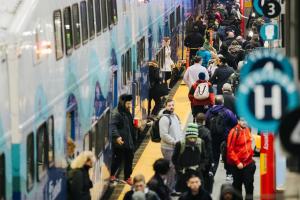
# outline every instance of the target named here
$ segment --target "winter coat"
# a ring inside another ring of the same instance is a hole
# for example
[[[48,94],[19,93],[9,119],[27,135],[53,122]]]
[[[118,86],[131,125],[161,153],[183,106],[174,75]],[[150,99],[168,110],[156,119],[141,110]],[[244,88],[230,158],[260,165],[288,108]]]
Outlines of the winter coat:
[[[202,65],[205,67],[207,67],[208,63],[212,56],[211,55],[210,51],[206,50],[201,50],[197,51],[196,55],[202,58]]]
[[[224,84],[228,81],[228,79],[233,72],[234,74],[234,72],[233,68],[225,64],[226,65],[220,66],[215,70],[215,71],[214,75],[210,78],[210,82],[217,85],[217,94],[222,94],[222,88]]]
[[[227,141],[227,163],[235,166],[241,163],[245,166],[250,165],[253,161],[253,155],[254,153],[252,147],[252,137],[249,128],[242,128],[239,124],[232,128],[228,136]]]
[[[157,194],[153,191],[148,189],[149,188],[145,188],[145,200],[160,200],[160,199]],[[131,190],[127,192],[124,197],[123,200],[130,200],[134,199],[132,197],[134,193],[134,192],[135,191]]]
[[[212,198],[209,193],[205,190],[204,190],[203,186],[200,186],[199,191],[199,193],[195,196],[190,192],[192,191],[189,191],[183,194],[179,199],[180,200],[212,200]]]
[[[112,141],[114,149],[115,148],[122,148],[134,150],[136,141],[136,136],[135,129],[133,125],[133,118],[130,112],[126,110],[125,109],[125,102],[120,100],[117,108],[113,110],[111,121]],[[121,136],[124,142],[123,146],[116,143],[116,139]]]
[[[200,138],[204,141],[205,145],[205,150],[207,154],[207,159],[208,159],[206,168],[207,166],[209,169],[212,163],[213,163],[213,159],[212,144],[212,139],[211,134],[209,129],[203,125],[198,125],[198,129],[199,137]]]
[[[213,90],[212,84],[210,82],[203,80],[199,80],[195,82],[190,89],[188,96],[192,106],[197,106],[201,105],[205,106],[206,105],[210,105],[210,106],[214,105],[215,101],[215,96]],[[207,82],[209,87],[209,97],[208,99],[200,100],[194,98],[194,93],[197,87],[200,83],[205,83],[203,82]]]
[[[90,189],[91,187],[92,189],[93,185],[89,177],[89,169],[87,166],[83,166],[84,167],[76,169],[72,169],[73,171],[72,182],[70,186],[70,193],[71,197],[68,197],[68,199],[77,200],[91,200]]]
[[[160,73],[160,69],[158,67],[154,66],[149,66],[149,82],[150,80],[149,97],[155,99],[156,99],[160,97],[164,96],[168,94],[168,89],[166,85],[162,83],[159,73]]]
[[[191,66],[188,68],[187,69],[184,75],[183,80],[188,86],[190,89],[194,83],[199,79],[198,76],[200,72],[201,72],[205,73],[206,77],[206,80],[209,80],[209,75],[207,69],[199,64],[200,63],[195,63],[195,64]]]
[[[230,110],[236,115],[237,115],[235,105],[235,96],[233,96],[231,92],[225,92],[227,91],[223,92],[224,103],[224,107],[225,107]]]
[[[199,48],[203,46],[204,40],[203,36],[198,32],[193,32],[188,35],[187,36],[184,41],[184,45],[189,48]]]
[[[237,63],[235,61],[235,57],[228,52],[228,48],[224,49],[222,49],[217,53],[223,55],[225,58],[228,65],[234,69],[237,69]]]
[[[220,112],[222,112],[225,114],[224,119],[225,121],[224,134],[221,138],[218,134],[212,133],[211,134],[213,141],[224,141],[227,136],[229,132],[238,122],[236,117],[233,113],[233,112],[226,108],[225,107],[224,105],[215,105],[215,106],[209,109],[206,114],[206,122],[207,127],[210,127],[210,119],[215,115]]]
[[[147,184],[148,188],[153,191],[158,195],[161,200],[171,200],[170,194],[171,192],[170,188],[166,185],[165,185],[164,181],[159,174],[155,174],[149,181]]]

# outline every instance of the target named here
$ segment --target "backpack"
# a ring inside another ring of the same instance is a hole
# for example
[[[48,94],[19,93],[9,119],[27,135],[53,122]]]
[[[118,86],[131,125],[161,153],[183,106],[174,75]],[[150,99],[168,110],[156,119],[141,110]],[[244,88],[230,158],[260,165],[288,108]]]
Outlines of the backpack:
[[[172,122],[172,121],[169,114],[164,114],[160,116],[156,118],[155,118],[150,131],[151,141],[157,143],[159,143],[161,140],[159,126],[159,122],[162,117],[165,116],[169,119],[169,127],[171,126]]]
[[[185,149],[186,145],[185,139],[184,139],[180,141],[180,150],[179,157],[182,155]],[[199,150],[200,154],[202,153],[202,148],[203,140],[201,138],[197,138],[196,145],[196,146]]]
[[[209,121],[209,128],[212,134],[214,135],[225,136],[225,132],[224,132],[226,127],[225,124],[225,112],[223,111],[221,111],[216,114],[213,114]]]
[[[209,86],[207,82],[202,82],[204,83],[199,83],[196,88],[194,92],[194,98],[197,100],[204,100],[209,98]]]

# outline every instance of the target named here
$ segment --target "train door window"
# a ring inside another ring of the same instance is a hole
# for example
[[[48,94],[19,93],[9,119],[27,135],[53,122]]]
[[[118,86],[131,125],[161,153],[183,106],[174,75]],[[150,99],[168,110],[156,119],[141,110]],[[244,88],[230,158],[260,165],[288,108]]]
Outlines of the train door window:
[[[66,54],[69,55],[72,53],[73,47],[73,41],[72,28],[71,11],[70,7],[66,7],[64,10],[63,15],[64,13],[64,30],[65,40]]]
[[[44,175],[45,175],[47,164],[47,152],[48,154],[47,147],[47,143],[48,138],[46,122],[38,128],[36,137],[37,147],[37,178],[39,182]]]
[[[72,9],[73,25],[74,41],[74,45],[75,49],[79,47],[81,43],[81,38],[80,27],[79,8],[77,3],[72,5]]]
[[[126,64],[125,55],[124,53],[121,57],[122,67],[122,81],[123,85],[126,85]]]
[[[109,132],[110,116],[110,110],[106,110],[108,111],[105,113],[105,124],[104,122],[105,126],[104,141],[104,146],[106,147],[108,145],[109,141]]]
[[[103,124],[103,115],[97,122],[94,127],[96,139],[95,142],[96,140],[96,146],[95,144],[96,148],[95,155],[98,157],[99,154],[103,151],[104,147],[104,132],[105,130]]]
[[[55,44],[55,48],[56,60],[58,60],[62,58],[64,54],[63,49],[63,39],[62,24],[62,20],[61,11],[59,10],[55,11],[54,11],[53,17],[54,25],[54,30]]]
[[[179,5],[176,9],[176,22],[177,26],[180,24],[181,20],[181,10]]]
[[[93,149],[93,143],[92,145],[93,141],[93,130],[89,131],[89,132],[85,134],[84,138],[83,149],[86,151],[92,151]]]
[[[102,23],[104,31],[106,31],[108,26],[108,22],[107,9],[107,0],[101,0],[101,9],[102,13],[101,11],[102,15]]]
[[[131,49],[129,49],[126,54],[126,64],[127,68],[126,66],[127,70],[127,79],[130,80],[132,75],[132,60]]]
[[[95,0],[95,9],[96,25],[96,30],[97,34],[100,34],[101,32],[102,27],[101,26],[101,13],[100,0]]]
[[[117,0],[112,0],[112,11],[113,23],[116,24],[117,24],[118,19],[117,6]]]
[[[93,0],[88,0],[88,13],[89,21],[88,19],[89,23],[89,33],[90,39],[93,39],[95,35],[95,28],[94,13],[94,7]]]
[[[88,39],[88,33],[87,16],[87,8],[86,3],[85,1],[81,1],[80,4],[81,20],[82,37],[82,42],[83,44],[87,43]]]
[[[49,166],[53,166],[54,165],[55,157],[54,139],[54,119],[52,115],[48,120],[47,123],[48,140],[48,162]]]
[[[5,156],[2,152],[2,154],[0,154],[0,199],[2,200],[6,199],[6,181],[5,176],[6,178],[5,173]]]
[[[27,136],[26,147],[26,167],[27,165],[26,174],[26,182],[27,190],[28,192],[32,190],[34,183],[34,148],[34,140],[33,133],[31,133]]]
[[[113,11],[112,4],[112,0],[107,0],[107,8],[108,22],[109,27],[112,28],[113,22]]]
[[[169,25],[170,23],[170,31],[173,32],[174,31],[175,23],[175,14],[173,11],[170,15],[169,20],[170,20]]]

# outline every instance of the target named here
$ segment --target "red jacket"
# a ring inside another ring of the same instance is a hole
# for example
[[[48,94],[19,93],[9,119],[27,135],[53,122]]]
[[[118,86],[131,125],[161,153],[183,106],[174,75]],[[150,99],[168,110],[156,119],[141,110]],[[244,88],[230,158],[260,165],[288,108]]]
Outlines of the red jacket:
[[[189,92],[188,96],[192,106],[207,105],[211,105],[211,106],[215,104],[215,98],[212,85],[210,82],[203,80],[197,80],[192,86]],[[204,82],[208,82],[209,88],[209,98],[204,100],[198,100],[194,98],[194,93],[198,85],[199,84]]]
[[[253,152],[254,154],[252,147],[252,137],[249,128],[242,128],[239,124],[232,128],[228,136],[227,141],[227,163],[231,165],[235,165],[235,166],[241,163],[245,166],[246,166],[253,162]]]

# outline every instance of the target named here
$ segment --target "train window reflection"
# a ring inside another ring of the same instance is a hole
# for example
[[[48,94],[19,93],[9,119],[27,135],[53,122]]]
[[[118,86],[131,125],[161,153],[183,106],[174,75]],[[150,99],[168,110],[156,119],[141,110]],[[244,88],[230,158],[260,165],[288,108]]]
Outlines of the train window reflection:
[[[101,7],[102,19],[102,23],[104,31],[107,29],[108,25],[107,9],[107,0],[101,0]]]
[[[34,140],[33,133],[31,133],[27,136],[26,147],[26,162],[27,170],[26,180],[27,190],[28,192],[32,190],[34,183]]]
[[[54,25],[54,32],[55,44],[55,48],[56,60],[58,60],[62,58],[64,54],[63,45],[63,39],[62,24],[62,20],[61,11],[59,10],[55,11],[54,11],[53,17]]]
[[[90,39],[93,39],[95,34],[95,29],[94,14],[94,7],[93,0],[88,0],[88,10],[89,26],[89,33]]]
[[[46,123],[42,124],[37,131],[37,136],[36,134],[37,140],[36,138],[37,144],[37,176],[39,182],[41,179],[45,174],[47,166],[47,158],[48,154],[47,147],[47,139],[48,137]]]
[[[101,28],[102,30],[101,23],[101,13],[100,0],[95,0],[95,9],[96,25],[96,30],[97,34],[101,33]]]
[[[77,3],[72,5],[72,10],[73,24],[74,40],[74,44],[75,48],[78,48],[80,46],[81,42],[80,24],[79,12],[79,8]]]
[[[83,1],[81,2],[80,3],[81,21],[82,37],[82,43],[85,44],[87,42],[88,38],[88,33],[87,16],[87,10],[86,3],[87,2]]]
[[[72,53],[73,47],[73,41],[72,28],[71,15],[71,11],[70,7],[66,7],[64,10],[63,15],[64,13],[64,34],[65,38],[66,54],[69,55]]]
[[[5,156],[2,152],[2,154],[0,154],[0,199],[6,199],[6,181],[5,176],[6,178],[5,173]]]

